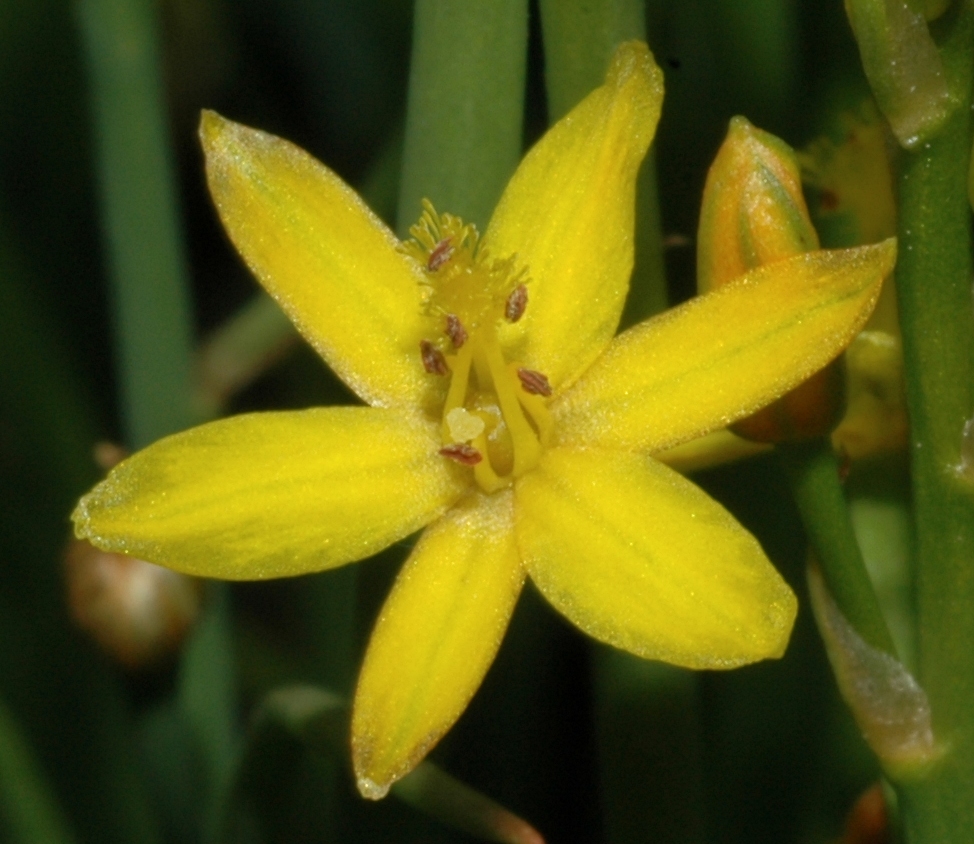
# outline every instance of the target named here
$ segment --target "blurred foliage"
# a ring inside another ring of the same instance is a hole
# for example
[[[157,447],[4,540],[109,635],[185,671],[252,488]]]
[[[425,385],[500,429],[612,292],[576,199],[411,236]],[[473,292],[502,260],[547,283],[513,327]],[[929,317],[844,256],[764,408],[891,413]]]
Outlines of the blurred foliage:
[[[237,687],[226,742],[242,742],[249,713],[268,692],[283,683],[316,683],[347,696],[368,630],[406,548],[392,548],[360,568],[357,583],[343,571],[273,583],[235,585],[209,600],[225,614],[233,638],[215,645],[228,664],[193,666],[175,655],[152,668],[126,672],[69,622],[62,566],[69,508],[99,474],[90,452],[96,440],[121,440],[104,257],[99,230],[90,106],[74,12],[67,0],[2,0],[0,7],[0,446],[0,694],[77,842],[203,842],[211,837],[221,784],[207,779],[209,733],[200,737],[191,702]],[[700,481],[756,535],[803,601],[798,625],[786,658],[722,675],[622,667],[638,706],[605,701],[593,692],[592,644],[567,626],[531,591],[522,599],[496,663],[466,714],[432,756],[439,766],[528,820],[551,841],[817,842],[837,838],[846,810],[878,773],[836,694],[807,606],[803,574],[805,542],[782,475],[773,459],[762,458],[701,477]],[[410,51],[411,9],[407,0],[163,0],[160,15],[171,137],[178,167],[178,193],[190,261],[197,339],[203,338],[250,300],[257,288],[224,237],[205,190],[195,126],[202,106],[288,138],[312,152],[352,184],[367,191],[378,212],[392,223]],[[672,300],[687,298],[694,287],[692,240],[707,168],[735,113],[800,147],[867,91],[840,0],[647,0],[649,42],[666,74],[667,97],[656,148],[664,232],[675,245],[666,253]],[[260,823],[241,825],[238,841],[449,842],[471,840],[392,798],[375,805],[358,799],[343,756],[323,757],[285,736],[267,752],[258,780],[248,781]],[[350,397],[303,345],[235,398],[231,411],[344,402]],[[532,8],[525,138],[531,140],[546,126],[540,25]],[[663,764],[690,760],[675,778],[662,766],[652,782],[625,781],[624,771],[634,752]],[[0,767],[0,841],[16,831],[4,807],[9,771]],[[597,759],[616,754],[618,779],[599,781]],[[695,706],[674,705],[670,690],[686,688]],[[689,820],[677,808],[686,799],[701,810]],[[605,823],[603,806],[631,806]]]

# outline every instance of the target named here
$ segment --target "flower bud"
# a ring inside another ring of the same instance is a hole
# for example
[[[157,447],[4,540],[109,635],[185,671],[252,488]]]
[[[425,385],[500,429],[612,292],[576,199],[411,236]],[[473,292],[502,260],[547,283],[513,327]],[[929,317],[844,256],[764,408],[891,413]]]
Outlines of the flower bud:
[[[199,614],[202,591],[199,580],[123,554],[102,551],[85,540],[71,538],[65,552],[64,557],[69,609],[74,622],[85,631],[109,654],[128,668],[141,668],[158,662],[179,648]],[[109,442],[99,442],[94,449],[94,462],[106,473],[128,455],[122,446]]]
[[[699,291],[703,293],[731,281],[760,266],[819,248],[819,242],[802,193],[800,171],[794,151],[782,140],[753,126],[743,117],[732,118],[728,134],[707,176],[698,233],[697,270]],[[776,402],[730,427],[733,432],[754,442],[771,443],[809,439],[827,434],[839,420],[843,404],[843,376],[839,364],[835,361]]]
[[[861,794],[847,817],[843,834],[838,844],[889,844],[892,840],[887,809],[882,787],[880,783],[876,783]]]
[[[802,193],[800,170],[793,150],[780,139],[755,127],[742,116],[731,119],[728,133],[709,171],[704,191],[697,243],[697,275],[699,293],[709,291],[759,266],[819,247],[818,238],[812,225]]]

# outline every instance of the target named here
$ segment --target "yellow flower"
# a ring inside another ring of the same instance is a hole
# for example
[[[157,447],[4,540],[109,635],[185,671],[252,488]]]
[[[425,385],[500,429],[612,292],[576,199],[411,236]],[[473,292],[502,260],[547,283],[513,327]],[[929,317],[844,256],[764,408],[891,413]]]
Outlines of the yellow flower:
[[[402,245],[342,181],[303,151],[277,138],[205,113],[201,127],[209,184],[224,226],[255,274],[327,362],[369,406],[241,415],[169,437],[125,461],[80,502],[74,516],[78,534],[98,545],[200,575],[231,579],[280,578],[361,560],[425,526],[375,625],[355,694],[352,724],[353,759],[361,793],[376,798],[417,764],[462,713],[494,657],[527,574],[557,609],[591,636],[644,657],[696,668],[728,668],[783,653],[796,611],[796,600],[751,535],[700,489],[648,455],[726,424],[773,400],[840,352],[868,315],[896,250],[892,243],[842,252],[812,252],[770,265],[614,338],[632,267],[635,176],[653,135],[662,101],[662,76],[643,43],[620,46],[605,82],[551,130],[526,157],[507,187],[481,242],[472,226],[427,207],[410,243]]]

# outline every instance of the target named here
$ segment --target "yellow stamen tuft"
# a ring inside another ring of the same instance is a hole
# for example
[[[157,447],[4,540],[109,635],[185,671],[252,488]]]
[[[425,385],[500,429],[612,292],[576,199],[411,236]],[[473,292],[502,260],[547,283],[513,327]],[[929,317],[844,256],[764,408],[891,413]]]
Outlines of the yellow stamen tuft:
[[[403,250],[420,264],[426,272],[428,291],[425,308],[432,315],[444,315],[456,321],[467,331],[493,325],[507,314],[513,306],[509,303],[512,296],[522,312],[526,299],[526,270],[517,268],[515,256],[493,261],[481,240],[476,227],[453,215],[438,213],[429,200],[423,200],[423,212],[418,222],[410,228],[411,239],[403,243]]]

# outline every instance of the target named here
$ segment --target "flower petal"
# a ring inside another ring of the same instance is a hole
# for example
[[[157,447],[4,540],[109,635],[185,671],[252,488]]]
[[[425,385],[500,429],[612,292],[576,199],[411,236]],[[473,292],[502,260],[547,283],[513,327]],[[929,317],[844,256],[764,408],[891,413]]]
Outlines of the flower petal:
[[[638,655],[696,669],[728,668],[783,654],[798,607],[794,595],[769,562],[756,540],[715,501],[680,475],[649,457],[623,452],[559,448],[548,451],[537,469],[519,480],[515,492],[516,533],[525,566],[542,593],[565,616],[591,636]]]
[[[461,494],[467,482],[439,453],[438,427],[407,411],[366,408],[320,408],[304,411],[242,415],[201,426],[164,439],[126,459],[80,501],[72,517],[77,535],[108,551],[124,553],[191,574],[228,579],[262,579],[318,571],[363,558],[414,532],[439,515]]]
[[[728,284],[622,333],[573,388],[552,406],[560,442],[657,451],[677,445],[758,410],[817,371],[842,351],[864,324],[874,306],[884,277],[891,272],[895,259],[895,240],[876,245],[836,251],[814,251],[765,265]]]
[[[526,366],[545,373],[555,388],[571,382],[588,367],[614,335],[627,292],[633,261],[635,186],[638,169],[655,132],[663,96],[663,76],[644,43],[631,41],[619,46],[608,72],[606,82],[557,123],[525,157],[504,193],[486,233],[485,243],[493,256],[500,258],[517,253],[518,265],[527,267],[529,304],[523,318],[516,325],[506,327],[502,340]]]
[[[420,271],[398,250],[395,236],[339,177],[301,149],[280,138],[228,121],[213,112],[203,111],[200,130],[210,191],[226,231],[254,274],[332,369],[365,401],[379,406],[402,406],[423,401],[430,382],[421,365],[419,346],[426,325],[421,310]]]
[[[391,783],[408,773],[455,722],[479,686],[499,646],[525,578],[513,538],[510,491],[490,496],[474,495],[462,501],[424,533],[397,580],[374,629],[364,661],[355,696],[352,723],[353,760],[360,791],[367,797],[383,797]]]

